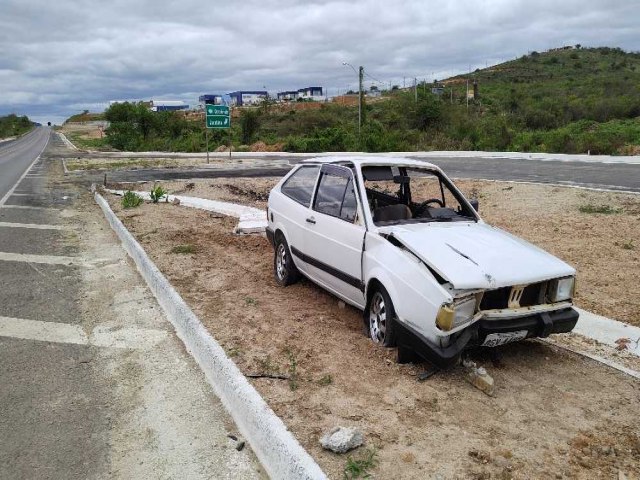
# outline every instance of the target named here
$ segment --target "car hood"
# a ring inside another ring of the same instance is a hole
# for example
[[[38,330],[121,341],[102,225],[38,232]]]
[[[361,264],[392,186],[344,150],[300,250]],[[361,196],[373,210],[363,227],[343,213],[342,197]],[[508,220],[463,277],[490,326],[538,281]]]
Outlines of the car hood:
[[[452,284],[455,289],[497,288],[506,286],[527,284],[575,274],[575,269],[552,255],[527,242],[504,231],[483,223],[461,222],[446,223],[440,222],[393,226],[380,228],[380,233],[392,235],[441,276]]]

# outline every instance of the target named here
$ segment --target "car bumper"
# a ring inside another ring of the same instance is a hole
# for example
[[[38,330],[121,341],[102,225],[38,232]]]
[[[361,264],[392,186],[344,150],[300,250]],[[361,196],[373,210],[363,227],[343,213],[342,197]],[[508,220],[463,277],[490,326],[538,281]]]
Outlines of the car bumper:
[[[411,358],[405,352],[411,352],[440,368],[446,368],[455,364],[464,350],[469,347],[482,345],[488,335],[495,334],[526,331],[526,338],[545,337],[554,333],[564,333],[569,332],[575,327],[579,315],[577,311],[572,308],[556,311],[538,313],[523,317],[500,320],[480,320],[461,332],[449,346],[441,347],[435,344],[409,326],[400,322],[396,322],[396,339],[399,351],[399,358]]]

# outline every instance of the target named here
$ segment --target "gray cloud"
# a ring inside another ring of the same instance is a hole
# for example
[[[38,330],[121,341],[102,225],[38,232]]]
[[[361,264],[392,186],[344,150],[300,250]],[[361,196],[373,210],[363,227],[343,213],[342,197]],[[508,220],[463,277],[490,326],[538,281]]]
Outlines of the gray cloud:
[[[328,86],[330,95],[356,86],[356,75],[341,62],[366,66],[367,83],[402,84],[404,78],[441,78],[516,57],[531,51],[578,43],[587,46],[616,46],[633,51],[638,50],[637,3],[619,0],[548,1],[460,0],[441,2],[411,0],[394,3],[371,0],[333,1],[274,1],[212,2],[185,0],[180,2],[67,0],[0,0],[0,114],[12,112],[25,113],[40,121],[59,121],[82,109],[100,110],[110,99],[140,99],[163,98],[181,99],[193,104],[199,94],[266,87],[270,92],[312,85]]]

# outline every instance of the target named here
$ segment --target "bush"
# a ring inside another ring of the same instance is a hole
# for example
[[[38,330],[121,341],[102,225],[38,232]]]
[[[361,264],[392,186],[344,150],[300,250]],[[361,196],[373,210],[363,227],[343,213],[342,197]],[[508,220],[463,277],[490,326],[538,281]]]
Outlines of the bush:
[[[135,193],[131,191],[126,191],[122,198],[122,205],[124,209],[134,208],[139,206],[145,202],[140,196]]]
[[[166,195],[167,195],[167,193],[162,187],[158,185],[153,187],[150,192],[150,196],[153,203],[158,203],[161,198]],[[168,200],[168,195],[167,197],[167,202]]]

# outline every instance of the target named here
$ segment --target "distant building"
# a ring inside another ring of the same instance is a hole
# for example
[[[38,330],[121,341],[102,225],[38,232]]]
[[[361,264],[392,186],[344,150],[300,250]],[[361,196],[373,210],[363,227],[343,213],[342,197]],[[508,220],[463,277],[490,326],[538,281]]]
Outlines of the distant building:
[[[324,92],[323,91],[323,87],[308,87],[297,90],[298,99],[306,100],[321,101],[325,100]]]
[[[262,102],[268,98],[268,91],[237,91],[228,94],[231,98],[231,102],[233,106],[243,106],[254,105],[258,104]]]
[[[296,101],[298,97],[298,91],[285,91],[281,92],[277,92],[277,100],[280,102]]]
[[[199,98],[199,102],[206,105],[222,105],[224,104],[223,97],[222,95],[214,94],[204,94],[206,95],[201,95]]]
[[[155,112],[164,111],[180,111],[189,109],[189,105],[181,101],[163,100],[152,100],[150,109]]]

